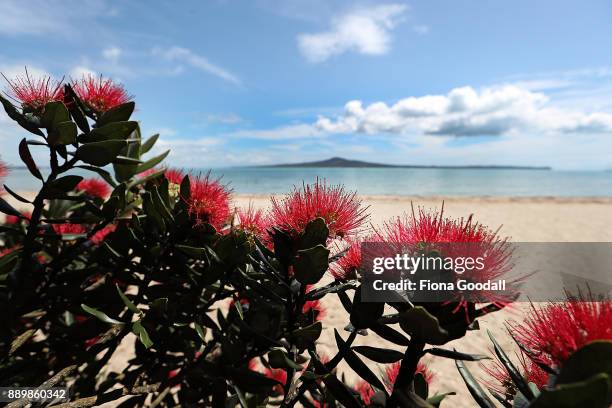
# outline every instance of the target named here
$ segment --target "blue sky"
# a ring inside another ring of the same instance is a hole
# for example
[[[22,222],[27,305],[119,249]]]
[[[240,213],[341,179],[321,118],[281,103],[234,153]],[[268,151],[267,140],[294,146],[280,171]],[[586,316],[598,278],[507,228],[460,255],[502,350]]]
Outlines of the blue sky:
[[[546,165],[566,169],[612,169],[612,3],[605,1],[523,1],[505,2],[449,1],[377,1],[365,2],[273,0],[185,2],[154,1],[106,2],[101,0],[61,1],[7,1],[0,2],[0,70],[8,76],[22,73],[24,64],[34,73],[77,77],[90,71],[120,80],[135,97],[144,133],[161,133],[160,149],[171,148],[170,164],[193,167],[213,167],[315,160],[336,156],[383,162],[425,164],[495,164]],[[0,119],[1,157],[11,163],[17,163],[16,146],[23,134],[3,115]]]

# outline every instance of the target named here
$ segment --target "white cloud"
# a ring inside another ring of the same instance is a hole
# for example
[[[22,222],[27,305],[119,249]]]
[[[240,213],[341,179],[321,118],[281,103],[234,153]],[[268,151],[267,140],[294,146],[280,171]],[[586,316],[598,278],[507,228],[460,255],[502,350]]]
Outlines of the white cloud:
[[[119,59],[122,54],[122,50],[118,47],[109,47],[104,49],[102,52],[103,57],[108,60],[114,63],[116,63]]]
[[[329,30],[317,33],[302,34],[298,35],[298,46],[303,55],[310,61],[315,63],[322,62],[335,55],[351,51],[366,55],[381,55],[386,53],[390,50],[391,38],[390,33],[400,20],[402,15],[406,12],[407,6],[403,4],[386,4],[368,8],[358,9],[333,19]]]
[[[78,65],[73,68],[69,71],[69,77],[74,79],[78,79],[83,77],[86,76],[97,76],[98,74],[93,70],[87,67],[82,65]]]
[[[561,133],[612,132],[612,114],[604,112],[586,112],[558,108],[551,105],[547,95],[510,85],[486,88],[478,91],[471,87],[454,88],[445,95],[431,95],[405,98],[390,106],[383,102],[376,102],[366,106],[359,100],[350,101],[345,106],[344,113],[336,118],[320,117],[315,126],[325,133],[357,133],[376,134],[380,133],[403,134],[421,134],[455,136],[496,136],[524,132],[535,134],[546,132]]]
[[[209,123],[223,124],[226,125],[237,124],[243,122],[243,118],[238,115],[238,114],[229,112],[231,113],[220,113],[208,114],[206,117],[206,121]]]
[[[152,51],[154,55],[163,57],[165,59],[170,61],[181,62],[214,75],[227,81],[234,84],[239,85],[241,82],[237,76],[223,68],[212,63],[206,58],[197,54],[190,50],[182,47],[175,46],[167,49],[156,48]],[[177,67],[177,68],[180,73],[181,68]]]

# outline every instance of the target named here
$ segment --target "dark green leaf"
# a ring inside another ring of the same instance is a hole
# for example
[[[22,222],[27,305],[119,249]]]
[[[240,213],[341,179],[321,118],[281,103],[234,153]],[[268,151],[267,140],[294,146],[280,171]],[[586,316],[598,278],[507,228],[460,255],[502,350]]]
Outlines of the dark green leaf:
[[[30,132],[39,136],[44,137],[44,133],[33,123],[25,116],[17,110],[15,106],[9,101],[0,94],[0,101],[9,117],[18,123],[22,127]]]
[[[292,331],[292,337],[295,339],[296,343],[300,349],[304,349],[315,342],[320,336],[322,331],[322,326],[321,322],[316,322],[309,326]]]
[[[329,230],[323,218],[319,217],[308,223],[306,227],[304,232],[300,238],[300,249],[306,249],[314,247],[318,245],[325,245],[329,236]]]
[[[92,130],[83,141],[86,143],[106,141],[109,140],[126,140],[138,127],[138,123],[134,121],[124,121],[120,122],[116,122],[107,124],[104,126],[98,127]]]
[[[424,308],[420,306],[416,306],[402,313],[400,317],[400,327],[407,333],[417,338],[426,343],[437,345],[443,344],[448,341],[448,332],[440,326],[438,319],[432,315]]]
[[[137,336],[138,334],[139,339],[144,346],[148,349],[149,348],[153,345],[153,343],[150,338],[148,333],[146,330],[139,321],[137,321],[132,324],[132,330]]]
[[[93,166],[85,165],[78,165],[74,167],[80,168],[94,172],[101,176],[105,181],[113,187],[113,188],[117,186],[117,184],[114,180],[110,173],[102,168]]]
[[[136,104],[132,101],[114,107],[103,113],[97,121],[97,125],[100,127],[112,122],[120,122],[129,120],[133,112]]]
[[[146,161],[143,163],[138,165],[136,169],[135,174],[138,174],[153,168],[163,161],[168,155],[170,152],[170,150],[168,150],[163,153]]]
[[[279,348],[273,348],[268,354],[268,360],[270,367],[275,368],[302,370],[303,367],[298,364],[291,359],[289,357],[283,349]]]
[[[347,363],[362,379],[366,380],[369,384],[386,393],[386,389],[380,380],[366,365],[352,350],[348,349],[345,353],[344,358]],[[336,329],[334,329],[334,333],[337,345],[339,350],[343,350],[347,348],[346,342],[341,337]]]
[[[339,380],[336,376],[332,374],[327,374],[322,379],[325,384],[333,396],[347,408],[360,408],[362,404],[360,404],[351,390],[349,390],[345,384]]]
[[[75,123],[71,121],[64,121],[66,122],[61,122],[56,125],[53,130],[49,132],[48,141],[50,145],[66,145],[74,143],[76,141],[77,131],[77,127]]]
[[[21,217],[21,213],[15,209],[7,202],[2,198],[0,196],[0,212],[5,213],[3,214],[11,215],[19,217]]]
[[[126,146],[127,142],[123,140],[108,140],[105,141],[89,143],[82,145],[76,150],[76,157],[80,160],[86,163],[97,166],[104,166],[112,162],[119,154],[122,148]]]
[[[68,192],[74,190],[79,183],[83,180],[83,177],[75,175],[68,175],[55,180],[45,185],[43,192],[45,198],[49,198],[60,197],[64,195]]]
[[[431,348],[424,351],[426,353],[441,357],[449,358],[457,360],[472,361],[476,361],[485,359],[489,359],[491,358],[485,355],[475,354],[470,354],[458,352],[454,350],[443,349],[441,348]]]
[[[123,302],[128,309],[134,313],[139,314],[143,313],[136,307],[136,306],[122,291],[116,283],[116,289]]]
[[[29,149],[28,144],[25,138],[20,141],[18,150],[21,159],[27,167],[31,174],[37,178],[43,181],[43,178],[39,170],[34,161]]]
[[[456,360],[455,363],[459,372],[465,383],[470,393],[475,400],[481,408],[495,408],[494,403],[490,399],[485,392],[474,378],[463,362],[460,360]]]
[[[414,377],[413,384],[415,393],[421,398],[426,400],[428,397],[429,389],[428,384],[423,374],[419,372],[417,372]]]
[[[598,373],[606,373],[612,380],[612,341],[608,340],[601,340],[591,342],[574,352],[563,364],[561,371],[555,380],[555,384],[562,384],[575,382],[584,380]]]
[[[15,192],[11,189],[5,184],[4,187],[7,192],[12,196],[19,201],[24,203],[31,204],[32,202],[21,196]]]
[[[403,353],[396,350],[379,348],[368,346],[354,346],[353,350],[371,360],[379,363],[386,364],[393,363],[399,361],[404,357]]]
[[[594,376],[585,381],[560,385],[550,390],[544,389],[538,397],[529,406],[529,408],[574,408],[578,407],[591,408],[609,408],[608,393],[610,378],[605,374],[601,373]]]
[[[154,146],[158,139],[160,135],[159,134],[155,134],[153,135],[143,142],[140,148],[140,153],[141,155],[146,153],[151,150],[152,147]]]
[[[456,393],[454,392],[448,392],[450,393],[437,394],[427,399],[427,403],[428,403],[435,407],[439,407],[444,398],[450,395],[456,395]]]
[[[324,275],[328,268],[329,249],[322,245],[317,245],[315,247],[299,251],[294,263],[295,278],[300,282],[305,285],[317,283]]]
[[[114,324],[125,324],[122,322],[117,320],[110,317],[103,312],[94,308],[88,306],[84,304],[81,304],[82,309],[86,312],[94,316],[100,320],[105,323]]]
[[[42,125],[50,130],[54,130],[60,123],[70,121],[70,115],[66,107],[63,102],[59,101],[51,101],[53,102],[48,102],[45,106],[44,112],[41,121]]]
[[[500,346],[492,334],[488,329],[487,331],[488,335],[492,342],[494,346],[494,350],[499,360],[505,368],[509,375],[512,381],[516,386],[521,393],[529,400],[535,399],[535,395],[529,387],[525,379],[511,361]]]

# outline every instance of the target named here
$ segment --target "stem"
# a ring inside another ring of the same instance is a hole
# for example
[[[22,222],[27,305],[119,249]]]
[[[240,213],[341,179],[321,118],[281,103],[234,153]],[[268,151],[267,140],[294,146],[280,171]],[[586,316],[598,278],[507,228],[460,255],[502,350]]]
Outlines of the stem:
[[[412,338],[403,358],[397,378],[394,384],[392,395],[391,395],[388,406],[392,407],[399,406],[398,402],[403,400],[403,396],[410,390],[416,373],[418,363],[423,354],[425,343],[419,340]]]

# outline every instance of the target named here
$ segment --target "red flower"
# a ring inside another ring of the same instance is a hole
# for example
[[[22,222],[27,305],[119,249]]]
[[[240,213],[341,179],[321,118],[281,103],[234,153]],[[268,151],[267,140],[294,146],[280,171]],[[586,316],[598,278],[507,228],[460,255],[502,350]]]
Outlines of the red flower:
[[[483,382],[491,389],[504,396],[514,396],[518,391],[508,372],[499,360],[495,360],[489,364],[480,364],[484,371],[491,377]],[[528,382],[532,382],[540,389],[548,383],[548,375],[545,371],[532,361],[527,359],[522,352],[519,356],[519,369],[524,379]]]
[[[12,215],[6,215],[5,222],[6,224],[13,225],[18,224],[21,222],[22,218]],[[31,213],[29,212],[25,212],[21,214],[28,223],[31,216]]]
[[[361,246],[361,240],[350,238],[346,240],[348,244],[348,248],[342,257],[330,266],[329,270],[331,274],[336,280],[343,281],[357,278],[358,277],[357,273],[360,267],[362,259]],[[370,242],[371,238],[364,240]],[[343,249],[338,246],[339,250]]]
[[[97,343],[100,339],[100,336],[96,336],[92,338],[86,340],[84,344],[87,349],[91,347]]]
[[[316,320],[319,321],[324,317],[325,313],[325,311],[319,300],[313,300],[309,301],[306,301],[303,306],[302,309],[302,313],[307,313],[312,310],[314,314]]]
[[[94,244],[98,245],[105,240],[106,236],[116,230],[116,225],[112,224],[106,226],[99,231],[94,234],[93,235],[90,239]]]
[[[230,214],[229,199],[230,201],[230,192],[217,180],[211,180],[209,173],[205,176],[193,177],[191,179],[190,197],[187,201],[187,206],[189,214],[196,220],[196,226],[204,223],[208,223],[220,229],[228,219]]]
[[[237,213],[239,221],[238,229],[248,232],[259,237],[263,237],[265,234],[268,227],[268,222],[262,209],[254,209],[251,204],[247,209],[237,209]]]
[[[40,78],[31,78],[26,68],[24,76],[17,76],[11,81],[5,77],[9,85],[8,95],[14,100],[21,104],[23,110],[27,112],[33,112],[39,114],[43,112],[46,104],[53,101],[62,101],[63,98],[62,85],[61,81],[55,81],[49,76],[44,76]]]
[[[401,366],[401,361],[391,364],[386,367],[386,374],[384,382],[387,387],[389,392],[391,392],[399,373]],[[417,365],[416,373],[421,373],[424,377],[426,382],[430,385],[434,381],[435,377],[433,373],[428,369],[424,363],[420,362]]]
[[[101,180],[94,178],[84,179],[77,185],[76,190],[79,191],[83,191],[87,195],[104,199],[110,194],[110,189],[107,183]]]
[[[597,340],[612,340],[612,302],[608,299],[601,301],[594,301],[590,296],[585,298],[581,295],[576,299],[571,299],[562,303],[551,303],[541,309],[537,309],[533,305],[529,314],[522,324],[512,323],[511,327],[518,341],[537,354],[536,358],[541,363],[559,366],[573,353],[588,343]]]
[[[361,397],[362,401],[366,404],[370,404],[371,399],[375,392],[371,385],[367,382],[365,380],[361,380],[356,383],[354,387],[355,391],[357,391]]]
[[[71,234],[83,234],[87,232],[86,227],[81,224],[67,223],[62,224],[53,224],[53,229],[56,233],[60,235]]]
[[[169,183],[180,185],[184,177],[184,173],[180,170],[176,169],[166,169],[164,173],[165,176]]]
[[[378,240],[392,244],[390,250],[394,253],[403,253],[407,250],[411,253],[417,253],[425,247],[428,251],[437,250],[445,258],[455,259],[469,257],[474,259],[482,258],[484,268],[468,268],[462,273],[457,272],[456,276],[469,282],[482,283],[499,280],[511,271],[512,267],[511,258],[513,250],[507,239],[503,239],[495,232],[482,225],[475,222],[472,217],[456,219],[451,219],[443,216],[443,211],[439,212],[435,211],[429,212],[420,209],[415,213],[402,219],[398,218],[386,223],[381,231],[377,232]],[[518,284],[522,279],[510,280],[506,279],[507,288],[505,292],[497,291],[470,291],[470,298],[466,299],[461,293],[457,293],[458,308],[466,308],[468,301],[472,303],[492,303],[499,306],[504,306],[513,301],[518,290]]]
[[[273,390],[276,395],[282,395],[283,393],[284,386],[287,380],[287,373],[285,370],[281,369],[269,368],[265,368],[263,374],[267,377],[275,380],[279,382],[280,384],[273,386]]]
[[[318,180],[312,185],[303,185],[302,189],[294,188],[294,191],[281,200],[272,197],[272,216],[274,225],[295,234],[303,232],[307,224],[318,217],[323,218],[327,224],[332,237],[348,235],[361,227],[367,218],[366,209],[361,207],[361,201],[357,199],[355,193],[346,192],[342,186],[329,186],[324,182]]]
[[[92,75],[87,75],[76,81],[73,81],[72,85],[74,90],[80,99],[90,108],[97,113],[102,113],[114,107],[131,101],[134,98],[126,92],[123,85],[115,83],[112,79],[104,79],[102,76],[96,77]]]

